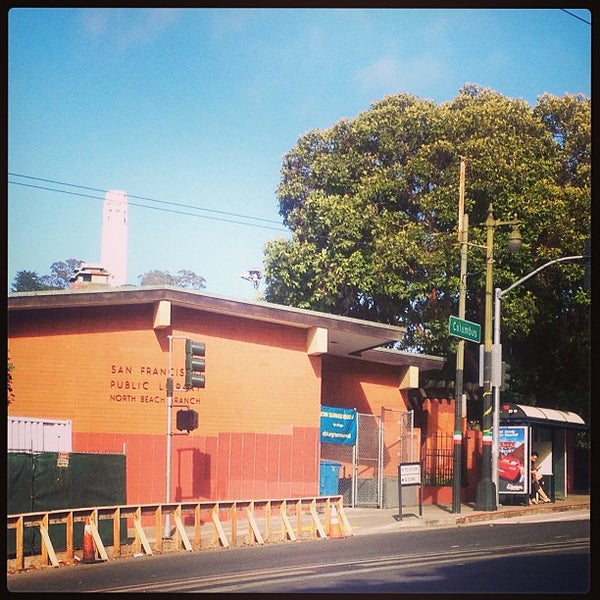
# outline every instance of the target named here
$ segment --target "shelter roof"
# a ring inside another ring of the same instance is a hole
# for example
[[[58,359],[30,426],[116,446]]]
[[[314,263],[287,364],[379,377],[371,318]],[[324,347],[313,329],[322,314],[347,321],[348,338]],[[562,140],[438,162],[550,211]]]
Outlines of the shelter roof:
[[[501,403],[499,419],[505,424],[510,423],[534,423],[554,426],[573,427],[585,429],[587,426],[582,418],[574,412],[568,411],[509,403]]]
[[[406,332],[406,328],[260,301],[241,300],[167,285],[156,286],[126,286],[89,289],[74,289],[11,293],[8,297],[9,316],[12,311],[63,309],[87,307],[154,304],[161,301],[169,301],[173,305],[240,318],[279,324],[308,330],[315,327],[327,329],[327,355],[343,356],[398,366],[416,366],[424,370],[441,369],[445,363],[444,358],[396,350],[387,346],[401,340]]]

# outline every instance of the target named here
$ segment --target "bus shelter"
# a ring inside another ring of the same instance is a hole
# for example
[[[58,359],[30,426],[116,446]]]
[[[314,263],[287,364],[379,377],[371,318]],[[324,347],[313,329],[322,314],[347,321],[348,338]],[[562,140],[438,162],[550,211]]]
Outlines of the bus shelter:
[[[577,431],[586,431],[588,427],[580,416],[574,412],[508,403],[501,403],[499,418],[498,487],[499,502],[504,503],[522,502],[526,505],[531,492],[530,461],[531,452],[536,451],[539,455],[537,465],[539,473],[543,475],[542,486],[551,500],[565,499],[574,486],[576,435]]]

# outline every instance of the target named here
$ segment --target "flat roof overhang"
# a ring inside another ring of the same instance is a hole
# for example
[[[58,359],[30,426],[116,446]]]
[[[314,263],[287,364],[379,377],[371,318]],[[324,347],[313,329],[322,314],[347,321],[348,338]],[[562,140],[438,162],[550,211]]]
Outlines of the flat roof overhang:
[[[417,366],[423,370],[441,369],[445,363],[444,358],[394,350],[381,347],[399,341],[405,336],[406,328],[270,303],[229,298],[208,293],[161,285],[157,286],[124,286],[115,288],[75,289],[12,293],[8,297],[9,314],[13,311],[39,310],[63,308],[154,304],[161,301],[169,301],[172,305],[208,312],[305,329],[322,328],[327,330],[327,354],[348,357],[397,366]]]

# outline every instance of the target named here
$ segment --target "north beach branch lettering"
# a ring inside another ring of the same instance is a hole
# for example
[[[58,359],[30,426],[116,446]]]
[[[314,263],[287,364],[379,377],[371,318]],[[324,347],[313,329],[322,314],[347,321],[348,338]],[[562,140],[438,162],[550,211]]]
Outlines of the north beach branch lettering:
[[[110,401],[120,404],[138,403],[148,405],[166,405],[166,390],[167,368],[159,368],[142,365],[138,366],[113,364],[110,368],[110,375],[108,384]],[[184,368],[172,368],[171,375],[174,379],[173,404],[183,406],[195,405],[200,403],[200,397],[194,395],[193,390],[188,392],[183,388]]]

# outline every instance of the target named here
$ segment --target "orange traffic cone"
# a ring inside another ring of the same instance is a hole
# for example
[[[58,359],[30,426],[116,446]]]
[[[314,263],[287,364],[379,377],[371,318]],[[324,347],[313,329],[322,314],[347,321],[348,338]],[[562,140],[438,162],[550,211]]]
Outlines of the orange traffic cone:
[[[83,562],[95,562],[95,551],[93,538],[92,531],[88,518],[86,518],[85,521],[83,541]]]
[[[344,537],[340,525],[337,510],[334,504],[331,509],[330,516],[329,538],[339,538]]]

